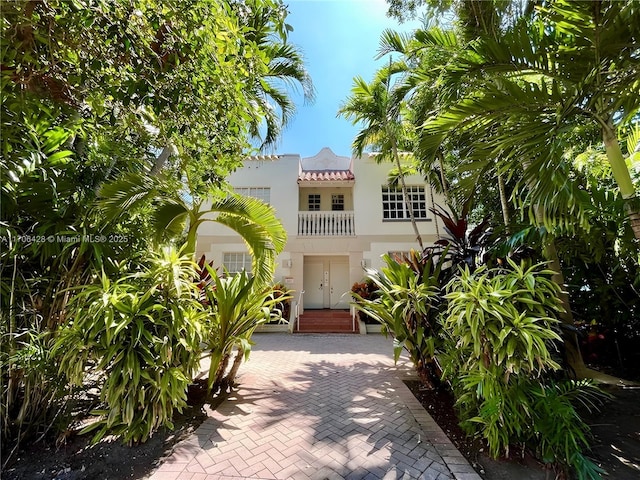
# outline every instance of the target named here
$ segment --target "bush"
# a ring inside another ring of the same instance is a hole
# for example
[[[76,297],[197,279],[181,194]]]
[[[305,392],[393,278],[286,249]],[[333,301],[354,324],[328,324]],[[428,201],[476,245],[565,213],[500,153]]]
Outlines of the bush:
[[[276,302],[273,307],[273,311],[276,315],[271,317],[267,323],[271,324],[288,323],[290,318],[291,310],[291,290],[287,289],[281,282],[272,287],[273,293],[273,297]]]
[[[541,269],[539,265],[528,267],[509,260],[510,270],[480,268],[472,274],[467,267],[447,285],[448,309],[441,319],[444,341],[443,354],[439,356],[444,369],[444,376],[451,382],[460,412],[463,427],[469,432],[479,434],[487,440],[491,455],[508,454],[510,445],[520,442],[531,444],[545,462],[575,469],[580,478],[599,478],[597,466],[583,455],[582,450],[588,447],[588,428],[576,412],[572,401],[594,399],[596,388],[587,383],[565,382],[557,383],[549,380],[549,374],[561,368],[553,354],[556,342],[560,342],[558,314],[562,312],[559,287],[549,279],[553,272]]]
[[[355,282],[351,288],[351,296],[356,302],[358,298],[365,300],[372,300],[379,288],[375,284],[369,277],[361,282]],[[377,320],[368,315],[365,311],[361,310],[359,311],[360,319],[366,324],[371,324],[376,325],[380,323]]]
[[[195,274],[195,264],[172,249],[166,249],[155,257],[152,266],[143,272],[126,276],[113,282],[103,274],[101,284],[86,286],[71,302],[72,321],[62,330],[55,349],[61,356],[61,369],[75,384],[83,385],[88,375],[102,379],[100,396],[106,407],[92,412],[101,418],[82,432],[99,429],[92,441],[96,442],[109,432],[129,443],[145,442],[160,426],[173,427],[171,420],[175,409],[182,410],[186,405],[187,388],[199,366],[201,354],[201,324],[207,314],[199,301],[193,278]]]
[[[433,259],[420,260],[414,265],[410,262],[399,262],[385,254],[383,258],[387,266],[379,272],[371,269],[367,270],[367,277],[377,289],[373,298],[365,298],[352,290],[355,308],[382,324],[383,333],[391,334],[394,339],[394,358],[396,362],[404,348],[407,351],[422,382],[429,386],[438,381],[439,375],[434,359],[439,339],[437,316],[441,303],[440,288],[437,280],[440,270],[440,263],[434,265]],[[417,259],[417,253],[412,256]]]

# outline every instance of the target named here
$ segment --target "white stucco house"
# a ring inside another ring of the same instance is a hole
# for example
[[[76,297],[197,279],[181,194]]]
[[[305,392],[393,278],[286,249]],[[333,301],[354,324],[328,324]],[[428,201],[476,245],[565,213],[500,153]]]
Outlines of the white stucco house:
[[[238,193],[258,197],[272,205],[288,233],[287,245],[279,257],[274,282],[281,282],[293,291],[301,313],[306,309],[349,309],[351,285],[364,277],[363,266],[378,268],[384,265],[380,257],[387,252],[403,252],[419,248],[400,189],[389,188],[386,177],[393,164],[376,164],[373,154],[355,158],[335,155],[329,148],[323,148],[316,156],[304,158],[294,154],[255,156],[245,160],[243,167],[232,174],[228,180]],[[198,231],[198,255],[204,254],[217,265],[224,265],[231,273],[251,266],[251,260],[241,238],[232,231],[214,222],[205,222]],[[436,240],[436,221],[429,209],[432,205],[430,188],[420,176],[410,176],[405,179],[413,202],[414,213],[425,247]],[[442,199],[436,197],[435,202],[443,205]]]

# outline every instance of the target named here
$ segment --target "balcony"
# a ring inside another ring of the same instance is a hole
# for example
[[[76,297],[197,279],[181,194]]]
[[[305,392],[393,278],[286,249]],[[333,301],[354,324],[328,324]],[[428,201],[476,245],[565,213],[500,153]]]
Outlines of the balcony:
[[[298,213],[298,236],[355,236],[355,232],[354,211],[306,211]]]

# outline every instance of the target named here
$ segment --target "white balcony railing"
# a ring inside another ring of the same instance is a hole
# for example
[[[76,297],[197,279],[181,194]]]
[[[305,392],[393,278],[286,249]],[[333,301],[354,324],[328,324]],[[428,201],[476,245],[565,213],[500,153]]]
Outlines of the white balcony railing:
[[[308,212],[299,212],[298,219],[298,236],[354,236],[355,232],[354,211],[310,211]]]

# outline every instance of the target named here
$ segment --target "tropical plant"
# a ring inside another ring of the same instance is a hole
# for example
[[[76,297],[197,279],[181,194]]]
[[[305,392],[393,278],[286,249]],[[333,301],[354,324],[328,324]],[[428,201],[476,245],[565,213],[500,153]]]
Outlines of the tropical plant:
[[[274,312],[278,314],[276,319],[272,319],[267,323],[289,323],[291,312],[291,307],[292,291],[286,288],[284,284],[278,283],[272,287],[274,299],[276,302],[273,307]]]
[[[407,74],[417,89],[440,85],[434,102],[433,95],[413,96],[409,103],[414,111],[428,113],[417,132],[418,155],[425,171],[443,154],[455,157],[454,197],[464,200],[477,197],[479,191],[487,191],[487,179],[497,178],[505,224],[509,224],[505,183],[511,183],[511,199],[539,230],[543,254],[557,273],[554,278],[559,285],[564,285],[563,270],[557,254],[556,237],[565,234],[573,235],[577,230],[590,231],[593,206],[588,193],[575,181],[571,171],[571,157],[575,151],[597,141],[599,135],[614,178],[626,203],[627,219],[622,221],[640,232],[632,181],[614,130],[637,123],[638,102],[637,87],[638,72],[634,65],[637,7],[631,2],[572,2],[556,1],[530,8],[511,18],[494,21],[501,6],[495,2],[459,2],[465,42],[458,42],[458,48],[442,65],[432,68],[428,59],[451,47],[451,30],[443,34],[436,29],[416,32],[412,39],[403,42],[387,41],[387,51],[394,49],[413,61]],[[574,321],[568,296],[563,294],[565,310],[563,321],[571,327]],[[571,357],[576,371],[588,375],[577,351]],[[523,228],[507,225],[507,229],[518,234]],[[620,81],[633,87],[620,89]]]
[[[462,79],[473,78],[477,80],[460,100],[429,119],[420,134],[423,151],[435,153],[445,138],[451,135],[467,135],[467,171],[482,174],[483,168],[491,158],[498,158],[512,166],[524,166],[525,182],[533,197],[532,205],[539,204],[545,209],[561,200],[573,209],[574,223],[588,223],[588,215],[582,210],[573,190],[565,189],[566,179],[553,175],[570,139],[577,129],[587,127],[594,131],[599,130],[613,176],[626,203],[628,218],[638,238],[640,234],[635,190],[615,131],[636,121],[640,105],[637,88],[639,75],[635,60],[640,10],[633,1],[578,2],[559,0],[544,5],[529,19],[517,23],[496,38],[486,36],[473,43],[446,68],[446,80],[458,85]]]
[[[544,371],[559,369],[560,365],[553,357],[551,343],[560,341],[557,316],[562,309],[558,296],[560,288],[548,278],[554,272],[540,269],[541,264],[532,266],[518,265],[508,258],[509,270],[493,269],[482,266],[472,273],[468,266],[461,270],[460,275],[448,283],[445,297],[449,303],[442,320],[443,330],[450,345],[450,352],[457,352],[445,362],[448,372],[462,370],[470,373],[485,371],[495,379],[502,379],[506,384],[512,374],[539,377]],[[474,402],[463,402],[469,406]]]
[[[537,455],[544,463],[554,465],[565,471],[571,468],[580,480],[601,479],[601,474],[607,473],[583,453],[590,449],[590,428],[580,415],[581,411],[597,411],[607,396],[589,380],[559,382],[551,381],[536,383],[527,387],[527,403],[533,418],[533,428],[527,433],[531,436],[527,440]]]
[[[30,358],[56,340],[57,329],[68,321],[68,303],[81,285],[93,284],[103,271],[110,280],[135,269],[143,252],[155,249],[149,218],[180,219],[166,222],[170,239],[181,235],[185,211],[192,207],[188,197],[202,199],[213,189],[221,188],[228,173],[239,166],[250,149],[250,132],[266,113],[255,100],[256,89],[275,76],[286,75],[286,56],[295,48],[287,42],[286,10],[279,0],[260,0],[228,3],[217,0],[189,0],[185,3],[127,0],[82,2],[21,0],[2,4],[0,32],[3,48],[0,53],[2,94],[1,110],[2,128],[0,164],[0,233],[4,247],[0,252],[0,324],[3,396],[0,405],[3,447],[10,443],[14,432],[44,432],[60,409],[57,397],[57,377],[46,378],[57,360],[51,355]],[[184,192],[182,199],[169,206],[162,195],[108,223],[101,209],[93,208],[102,184],[131,179],[130,174],[165,180],[168,192]],[[258,264],[255,271],[267,278],[273,267],[267,263],[279,239],[253,242]],[[249,18],[260,18],[261,32],[269,39],[249,39]],[[248,238],[265,234],[250,222],[243,234]],[[230,199],[222,208],[242,210],[247,204]],[[53,389],[45,394],[27,394],[49,386]],[[300,72],[299,55],[289,55]],[[281,101],[284,90],[276,88]],[[36,368],[49,373],[38,376]],[[235,217],[228,223],[243,223]],[[194,245],[195,225],[190,239]]]
[[[2,470],[27,438],[43,438],[51,431],[57,433],[65,428],[70,421],[71,413],[70,393],[64,378],[57,371],[52,351],[53,341],[49,335],[35,331],[25,330],[14,335],[13,340],[4,332],[3,337],[13,344],[11,349],[3,350],[0,354],[0,368],[7,373],[1,412],[3,416],[3,438],[15,439],[11,449],[7,449],[3,461]]]
[[[580,338],[583,357],[591,365],[613,368],[623,377],[638,376],[636,343],[640,334],[640,293],[640,277],[638,245],[631,229],[624,221],[623,201],[611,179],[607,162],[602,151],[591,149],[576,157],[576,169],[574,174],[591,199],[591,216],[589,232],[578,230],[574,233],[559,236],[556,244],[565,275],[567,289],[573,301],[572,308],[576,319],[584,333]],[[628,149],[632,151],[637,147],[630,145]]]
[[[447,259],[452,262],[454,266],[466,266],[470,269],[473,270],[485,262],[483,256],[487,253],[487,249],[491,246],[489,242],[492,232],[489,226],[489,219],[485,218],[471,229],[468,220],[468,203],[463,208],[462,212],[459,217],[455,212],[449,213],[440,206],[430,209],[443,223],[445,230],[449,236],[435,240],[434,245],[441,247],[445,247],[447,251]]]
[[[376,286],[376,294],[371,298],[365,298],[352,291],[354,307],[382,325],[384,334],[391,334],[393,338],[394,360],[398,360],[402,351],[406,350],[417,371],[420,378],[425,385],[432,386],[439,380],[439,370],[434,358],[439,342],[437,315],[441,302],[439,278],[442,267],[443,259],[427,258],[423,261],[415,251],[412,256],[417,260],[419,271],[414,270],[409,262],[397,261],[388,255],[382,256],[386,266],[379,271],[367,269],[367,278]]]
[[[81,385],[91,376],[100,380],[100,398],[106,408],[93,411],[100,418],[82,431],[98,430],[93,439],[94,443],[110,432],[129,443],[145,442],[160,426],[171,426],[174,410],[180,411],[186,406],[187,388],[198,370],[201,356],[202,326],[207,314],[200,302],[193,280],[196,270],[191,258],[174,249],[166,248],[154,256],[148,269],[112,281],[103,273],[100,284],[84,286],[71,302],[71,321],[60,333],[56,342],[56,352],[60,357],[60,369],[75,385]]]
[[[356,302],[359,299],[368,300],[372,300],[376,294],[378,288],[371,278],[367,278],[360,282],[355,282],[351,288],[351,296]],[[359,310],[359,318],[366,324],[379,325],[379,322],[372,318],[362,310]]]
[[[360,77],[354,78],[354,85],[350,96],[339,109],[338,114],[352,121],[354,125],[363,123],[363,128],[357,135],[352,145],[355,154],[360,157],[367,147],[374,146],[380,150],[379,155],[374,156],[377,162],[391,160],[396,166],[405,203],[409,216],[419,247],[423,249],[423,242],[417,226],[413,210],[413,203],[410,198],[406,186],[404,173],[400,158],[400,151],[407,139],[407,130],[408,126],[405,117],[408,113],[403,100],[404,90],[394,88],[392,84],[392,64],[389,68],[381,69],[376,75],[372,82],[368,83]]]
[[[542,265],[519,265],[508,258],[508,269],[481,267],[472,273],[468,267],[447,284],[448,308],[441,318],[444,343],[439,358],[443,367],[443,376],[451,383],[461,415],[462,425],[470,432],[479,434],[487,440],[491,455],[508,454],[510,445],[530,442],[546,462],[573,468],[581,478],[598,478],[598,467],[581,453],[588,447],[588,427],[579,417],[571,400],[589,400],[596,390],[587,382],[577,383],[570,381],[555,383],[550,380],[551,374],[561,368],[559,327],[558,316],[562,309],[558,286],[549,278],[554,272],[542,269]],[[539,403],[550,402],[544,408]]]
[[[276,216],[274,208],[258,199],[225,192],[218,189],[210,189],[212,198],[195,197],[171,188],[171,183],[160,178],[131,173],[125,177],[104,185],[100,191],[101,199],[100,205],[106,216],[114,220],[130,214],[133,209],[147,207],[152,203],[151,212],[151,224],[158,242],[177,237],[186,233],[187,244],[185,252],[195,256],[198,226],[207,221],[214,221],[234,230],[243,238],[252,257],[253,271],[261,282],[271,282],[276,258],[286,244],[286,231]]]
[[[295,45],[287,42],[288,33],[294,28],[285,23],[287,12],[283,3],[274,3],[263,8],[256,8],[255,1],[250,2],[231,2],[232,6],[240,11],[245,27],[245,39],[258,47],[263,54],[267,67],[263,74],[256,78],[252,85],[245,90],[249,95],[252,102],[259,106],[259,114],[251,124],[251,134],[262,141],[260,148],[264,149],[275,145],[283,128],[288,124],[295,110],[295,106],[283,86],[301,86],[305,101],[313,101],[315,93],[312,81],[305,67],[302,55]],[[273,22],[274,17],[282,17],[281,22]]]
[[[276,305],[290,298],[289,292],[276,296],[273,289],[260,282],[257,277],[252,277],[244,271],[235,274],[219,277],[210,272],[216,283],[206,290],[209,305],[211,310],[206,328],[205,339],[210,355],[209,380],[208,384],[209,390],[215,393],[233,386],[235,377],[243,358],[248,358],[251,350],[251,336],[258,326],[279,318],[282,312],[276,309]],[[235,347],[236,355],[231,369],[227,373],[227,368]]]

